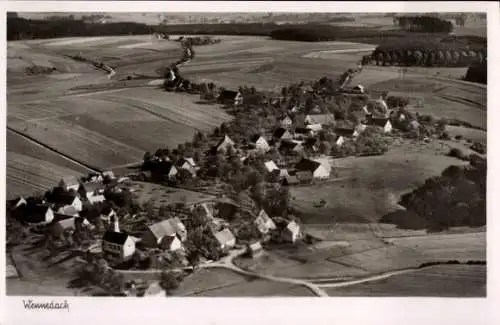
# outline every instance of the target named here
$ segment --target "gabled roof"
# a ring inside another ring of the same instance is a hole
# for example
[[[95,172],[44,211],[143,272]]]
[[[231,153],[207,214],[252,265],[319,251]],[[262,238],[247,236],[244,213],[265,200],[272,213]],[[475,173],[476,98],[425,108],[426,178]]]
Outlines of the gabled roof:
[[[299,127],[295,129],[295,133],[298,134],[309,134],[311,131],[312,130],[306,127]]]
[[[85,193],[93,193],[97,191],[104,191],[105,189],[105,184],[98,182],[90,182],[86,183],[83,183],[81,186]]]
[[[184,161],[188,163],[192,166],[194,166],[192,167],[196,166],[196,164],[193,158],[189,157],[187,158],[183,158]]]
[[[145,296],[157,295],[165,291],[163,289],[160,285],[159,281],[155,281],[148,286],[144,293],[144,297]]]
[[[108,177],[110,179],[114,179],[115,177],[114,173],[112,172],[114,171],[104,171],[102,174],[103,177]]]
[[[290,233],[295,233],[300,231],[300,226],[294,221],[290,221],[287,225],[285,229],[286,230],[292,232]]]
[[[58,210],[57,211],[58,214],[69,216],[73,216],[78,215],[78,212],[74,206],[68,205],[63,207],[62,207]]]
[[[225,135],[224,136],[219,142],[216,146],[216,148],[224,147],[230,145],[234,145],[234,141],[229,138],[229,136]]]
[[[104,241],[120,245],[123,245],[127,240],[129,236],[126,234],[121,232],[107,231],[106,232],[103,237],[103,241]]]
[[[74,201],[78,199],[79,200],[78,196],[74,195],[76,194],[71,194],[69,193],[67,194],[62,196],[59,201],[60,201],[61,204],[65,205],[69,205],[73,204]]]
[[[302,158],[295,166],[296,170],[299,171],[307,171],[314,172],[321,164],[318,162],[306,158]]]
[[[306,128],[313,131],[318,131],[322,130],[322,124],[317,124],[317,123],[315,124],[310,124],[306,125]]]
[[[371,118],[370,121],[371,124],[383,127],[390,121],[389,118]]]
[[[282,141],[280,147],[280,149],[291,150],[295,149],[299,144],[300,143],[289,141]]]
[[[263,138],[267,143],[267,140],[262,135],[258,134],[251,136],[250,141],[251,143],[255,143],[261,138]]]
[[[72,186],[79,185],[79,181],[78,181],[77,177],[73,176],[66,176],[68,177],[64,177],[62,180],[66,186]]]
[[[273,136],[280,139],[284,137],[285,136],[290,137],[292,136],[290,132],[287,129],[283,128],[278,128],[274,131]]]
[[[37,204],[35,205],[30,205],[26,206],[24,216],[24,221],[31,223],[36,223],[45,221],[45,218],[48,212],[52,210],[49,205],[41,204]]]
[[[289,175],[284,177],[284,181],[288,184],[298,184],[299,182],[298,178],[296,177],[298,176]]]
[[[68,218],[60,220],[57,223],[61,228],[65,230],[68,229],[73,229],[75,228],[75,224],[76,218],[74,217],[70,217],[72,218]]]
[[[307,120],[312,124],[330,124],[335,122],[335,119],[333,114],[311,114],[306,116],[306,120]]]
[[[214,234],[214,236],[218,242],[222,245],[225,245],[231,241],[235,240],[235,238],[231,231],[227,228],[224,229]]]
[[[182,223],[179,218],[175,217],[173,218],[167,219],[157,223],[148,226],[149,229],[157,239],[163,238],[165,236],[171,236],[175,235],[178,231],[180,231],[184,229],[184,225]]]
[[[305,146],[311,148],[309,147],[313,147],[319,143],[319,140],[317,138],[313,137],[306,139],[305,142]]]
[[[273,162],[275,161],[269,160],[271,161],[267,161],[264,163],[266,170],[269,172],[273,172],[271,171],[277,170],[279,169],[275,163]]]

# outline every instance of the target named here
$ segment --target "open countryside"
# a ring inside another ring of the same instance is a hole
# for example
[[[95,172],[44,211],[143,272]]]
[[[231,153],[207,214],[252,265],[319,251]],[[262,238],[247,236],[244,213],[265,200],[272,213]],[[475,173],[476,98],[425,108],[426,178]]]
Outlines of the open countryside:
[[[440,297],[486,297],[486,84],[475,79],[486,65],[486,22],[479,15],[314,17],[311,25],[235,23],[232,32],[224,33],[225,24],[206,24],[205,34],[195,32],[198,24],[159,25],[150,21],[157,18],[110,14],[110,17],[75,15],[74,21],[82,21],[89,37],[60,34],[57,26],[71,26],[72,22],[55,16],[39,17],[28,22],[21,14],[9,17],[7,42],[7,263],[15,271],[7,277],[7,295],[260,297],[259,296],[439,296]],[[129,35],[99,34],[99,27],[114,31],[125,19],[136,19]],[[41,36],[36,19],[47,19],[60,39]],[[428,43],[415,41],[427,34]]]

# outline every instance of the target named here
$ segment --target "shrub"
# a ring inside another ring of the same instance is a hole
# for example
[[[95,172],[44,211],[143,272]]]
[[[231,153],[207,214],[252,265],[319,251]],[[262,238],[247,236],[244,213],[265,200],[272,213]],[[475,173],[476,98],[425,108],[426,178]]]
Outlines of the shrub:
[[[465,155],[461,149],[457,148],[453,148],[449,150],[448,156],[460,159],[461,160],[467,160],[467,156]]]
[[[474,142],[472,146],[471,145],[471,149],[481,154],[485,154],[486,152],[486,146],[482,143],[478,142]]]

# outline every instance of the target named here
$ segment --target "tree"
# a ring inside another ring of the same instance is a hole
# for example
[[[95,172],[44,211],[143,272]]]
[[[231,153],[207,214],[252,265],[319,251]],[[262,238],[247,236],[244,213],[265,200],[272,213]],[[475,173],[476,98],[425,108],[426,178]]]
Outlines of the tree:
[[[167,295],[172,295],[175,290],[179,287],[180,281],[180,277],[172,272],[167,272],[165,271],[161,273],[160,278],[160,283],[159,283],[161,287],[165,291]]]
[[[325,155],[329,154],[331,150],[331,146],[329,142],[327,141],[321,141],[320,144],[319,149],[321,153]]]

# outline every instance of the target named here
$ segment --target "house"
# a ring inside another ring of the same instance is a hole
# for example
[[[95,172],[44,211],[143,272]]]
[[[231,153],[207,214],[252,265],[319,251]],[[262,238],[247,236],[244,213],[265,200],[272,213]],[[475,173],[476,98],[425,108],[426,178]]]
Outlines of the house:
[[[419,130],[420,126],[420,123],[416,120],[412,120],[409,124],[409,128],[415,130]]]
[[[103,178],[108,180],[112,180],[116,178],[113,172],[111,171],[105,171],[101,173]]]
[[[142,242],[145,246],[150,247],[155,247],[162,244],[162,240],[166,237],[179,237],[180,241],[185,241],[187,237],[187,233],[185,227],[179,219],[175,217],[150,225],[147,230],[143,233],[142,238]],[[171,243],[167,239],[168,245],[175,245],[175,242]]]
[[[143,297],[164,297],[166,296],[166,292],[160,285],[159,281],[154,281],[156,282],[151,283],[144,292]]]
[[[59,220],[55,222],[51,225],[51,229],[50,229],[53,236],[57,238],[62,238],[63,234],[69,232],[69,233],[74,232],[76,228],[75,223],[76,225],[76,218],[74,217],[69,217],[71,218],[67,218]]]
[[[268,216],[266,212],[262,209],[257,217],[254,221],[254,223],[257,229],[260,233],[264,235],[269,233],[271,230],[275,230],[276,226],[273,220]]]
[[[302,128],[303,127],[299,127],[295,129],[295,138],[304,139],[308,137],[310,137],[314,135],[314,131],[306,127]]]
[[[254,148],[262,152],[266,152],[270,150],[270,146],[266,139],[261,135],[255,135],[251,137],[250,141],[250,145]]]
[[[279,128],[275,130],[273,134],[273,138],[276,140],[289,140],[293,139],[293,136],[287,129],[283,128]]]
[[[256,258],[262,255],[263,251],[263,249],[262,245],[260,241],[255,241],[257,242],[249,243],[247,246],[247,254],[253,258]]]
[[[217,101],[220,103],[227,103],[229,102],[234,103],[239,93],[240,92],[228,90],[224,90],[222,91],[221,91],[217,98]]]
[[[16,209],[20,207],[25,206],[27,205],[27,201],[22,197],[19,197],[11,201],[9,205],[12,210]]]
[[[301,181],[301,177],[299,177],[299,173],[305,174],[304,172],[311,173],[312,177],[316,179],[324,179],[330,177],[331,168],[328,162],[324,159],[321,160],[319,159],[314,160],[306,158],[303,158],[294,166],[297,171],[297,176]]]
[[[361,135],[366,129],[366,124],[360,123],[354,127],[354,132],[353,130],[352,136],[355,138]]]
[[[365,90],[364,86],[361,85],[361,84],[357,84],[359,85],[353,87],[354,90],[357,91],[362,94],[366,91]]]
[[[292,119],[287,115],[279,121],[281,127],[287,129],[291,127],[293,123]]]
[[[214,208],[213,204],[205,202],[206,203],[192,205],[190,208],[191,212],[192,213],[197,215],[197,216],[208,220],[213,218],[214,216]]]
[[[290,221],[283,230],[281,234],[282,234],[282,239],[286,241],[291,243],[295,243],[301,237],[301,233],[300,226],[294,221]]]
[[[313,173],[309,171],[297,171],[295,176],[297,180],[300,184],[306,184],[312,182],[313,178],[314,180]]]
[[[75,207],[71,205],[67,205],[62,207],[57,210],[56,214],[64,216],[77,217],[79,216],[79,212]]]
[[[102,251],[109,254],[120,257],[122,259],[127,259],[133,256],[135,252],[135,242],[132,237],[125,233],[112,231],[106,231],[103,237],[102,242]]]
[[[289,140],[281,142],[279,149],[279,151],[285,153],[285,154],[298,153],[302,153],[304,150],[303,144],[297,141],[292,141]]]
[[[59,184],[59,186],[63,188],[65,191],[69,191],[72,190],[76,191],[79,189],[80,183],[76,177],[74,176],[70,176],[62,179],[61,180]]]
[[[164,236],[160,241],[158,245],[159,248],[173,252],[179,250],[183,248],[182,243],[178,236],[174,235],[172,236]]]
[[[222,251],[226,251],[230,249],[235,246],[236,242],[236,239],[232,233],[228,228],[226,228],[218,232],[214,233],[214,236],[217,241],[219,245],[219,247]]]
[[[86,198],[87,201],[92,204],[105,201],[104,192],[105,189],[105,185],[101,183],[88,182],[81,184],[81,185],[78,192],[79,192],[80,196]]]
[[[178,166],[179,168],[187,171],[194,177],[196,176],[197,166],[193,158],[183,158],[178,161]]]
[[[268,173],[272,173],[280,169],[278,167],[274,162],[275,161],[270,160],[265,162],[264,165],[265,168]]]
[[[110,224],[113,217],[117,216],[116,212],[110,207],[112,206],[106,206],[101,212],[100,218],[104,224]]]
[[[230,147],[234,147],[235,144],[233,140],[231,140],[226,134],[219,142],[215,147],[217,152],[223,151],[227,151]]]
[[[288,170],[285,168],[281,168],[279,173],[279,177],[281,178],[288,177],[289,175]]]
[[[80,198],[76,195],[71,194],[69,195],[65,195],[60,199],[58,203],[61,205],[61,209],[68,208],[72,208],[78,212],[82,211],[83,207],[83,204]]]
[[[321,130],[322,130],[322,124],[308,124],[307,123],[306,128],[310,130],[312,134],[315,134]]]
[[[238,208],[235,205],[228,202],[219,202],[215,205],[214,210],[217,211],[218,218],[219,217],[223,219],[229,219],[233,217],[238,212]]]
[[[340,135],[336,135],[335,138],[335,144],[337,147],[341,147],[345,141],[344,137]]]
[[[335,118],[333,114],[310,114],[305,117],[304,123],[307,125],[313,125],[317,124],[322,125],[330,125],[335,123]]]
[[[51,223],[54,219],[54,213],[50,206],[43,204],[32,205],[26,206],[23,212],[22,221],[26,222],[29,226],[35,229],[40,229]]]
[[[298,185],[300,183],[299,180],[296,175],[292,175],[288,176],[285,176],[282,181],[282,185],[287,186],[294,185]]]
[[[377,118],[373,117],[368,120],[369,124],[381,127],[383,128],[384,133],[390,133],[392,130],[392,125],[389,118]]]
[[[318,138],[312,137],[307,139],[306,139],[304,143],[304,147],[313,152],[317,152],[319,149],[319,142]]]

